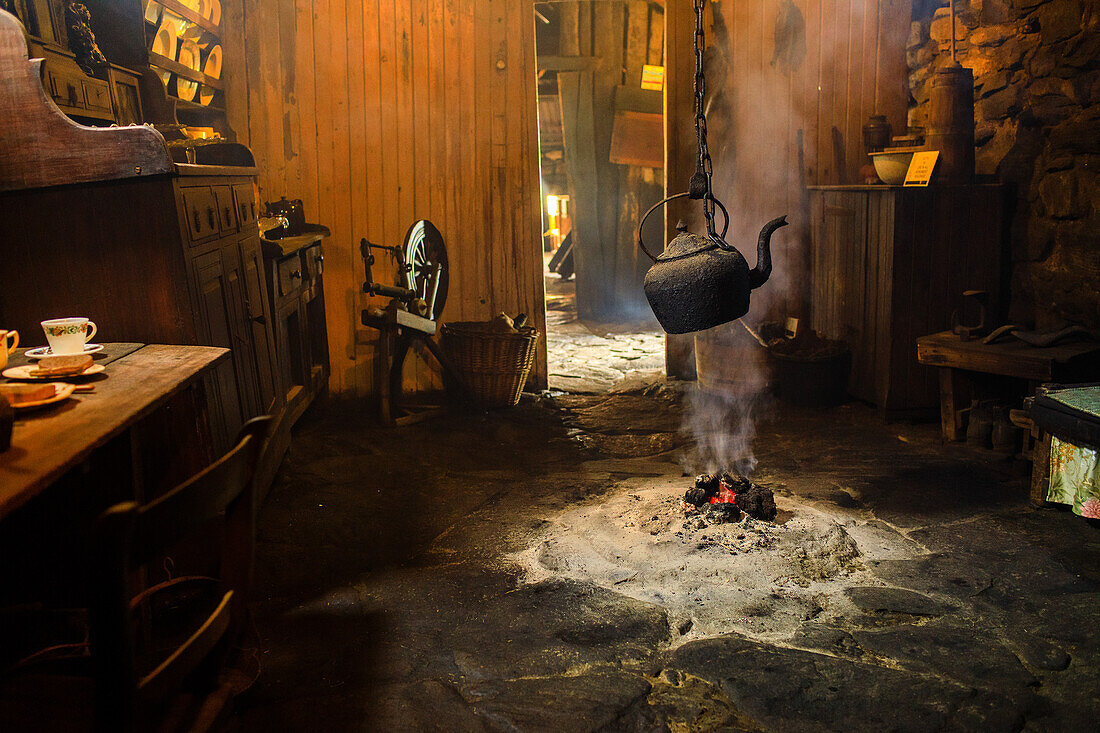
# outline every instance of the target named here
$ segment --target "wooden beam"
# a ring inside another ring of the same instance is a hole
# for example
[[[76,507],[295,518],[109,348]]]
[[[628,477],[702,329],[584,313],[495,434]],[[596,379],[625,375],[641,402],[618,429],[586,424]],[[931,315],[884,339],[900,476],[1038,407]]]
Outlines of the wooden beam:
[[[537,68],[539,72],[548,71],[562,72],[581,71],[590,71],[600,66],[602,59],[597,56],[550,56],[540,55],[537,60]]]

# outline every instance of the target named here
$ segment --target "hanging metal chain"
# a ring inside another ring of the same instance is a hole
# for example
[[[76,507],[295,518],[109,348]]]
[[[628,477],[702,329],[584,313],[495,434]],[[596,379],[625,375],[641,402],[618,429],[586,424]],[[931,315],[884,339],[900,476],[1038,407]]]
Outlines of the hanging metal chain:
[[[692,199],[702,200],[708,235],[713,238],[717,237],[715,229],[715,204],[712,185],[713,173],[713,166],[707,143],[707,123],[705,110],[706,92],[706,81],[704,67],[705,33],[704,28],[704,13],[706,0],[694,0],[695,30],[694,40],[695,60],[694,94],[695,98],[695,124],[697,139],[697,168],[689,183],[689,194]]]
[[[643,232],[646,222],[652,214],[672,201],[687,197],[696,200],[702,200],[708,236],[717,247],[726,250],[735,249],[724,240],[729,226],[729,215],[723,204],[714,197],[712,187],[713,167],[707,141],[707,122],[705,109],[706,95],[706,82],[703,56],[705,48],[704,15],[706,0],[693,0],[695,23],[694,49],[696,62],[694,83],[695,105],[695,123],[698,147],[697,169],[690,179],[688,191],[667,196],[648,210],[641,220],[637,234],[637,245],[654,263],[659,259],[644,245]],[[723,212],[724,224],[722,234],[717,234],[715,224],[715,208]]]

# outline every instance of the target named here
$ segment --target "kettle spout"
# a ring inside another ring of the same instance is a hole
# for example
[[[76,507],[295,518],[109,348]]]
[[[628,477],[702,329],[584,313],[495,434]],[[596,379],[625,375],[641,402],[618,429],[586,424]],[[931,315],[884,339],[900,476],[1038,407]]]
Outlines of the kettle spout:
[[[760,232],[758,240],[758,260],[755,268],[750,271],[750,287],[755,290],[769,279],[772,269],[770,249],[770,240],[773,233],[778,229],[789,224],[785,215],[767,223]]]

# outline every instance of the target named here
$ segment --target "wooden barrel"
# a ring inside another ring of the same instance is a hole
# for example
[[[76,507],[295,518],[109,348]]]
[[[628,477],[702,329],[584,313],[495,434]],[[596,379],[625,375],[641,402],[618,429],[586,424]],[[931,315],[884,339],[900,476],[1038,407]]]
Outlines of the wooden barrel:
[[[707,392],[729,396],[747,396],[761,392],[768,388],[771,378],[764,347],[751,336],[739,322],[735,321],[695,334],[695,350],[698,387]]]
[[[975,166],[974,115],[974,79],[971,69],[956,65],[937,70],[932,78],[928,127],[925,137],[925,149],[941,151],[935,174],[935,182],[954,184],[969,183],[973,180]]]

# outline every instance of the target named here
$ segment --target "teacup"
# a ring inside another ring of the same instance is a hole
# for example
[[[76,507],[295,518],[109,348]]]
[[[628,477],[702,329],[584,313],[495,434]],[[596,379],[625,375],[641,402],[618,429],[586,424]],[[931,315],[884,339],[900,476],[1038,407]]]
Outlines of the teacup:
[[[53,319],[41,322],[44,331],[52,354],[57,355],[80,354],[84,352],[85,344],[93,338],[97,330],[95,323],[86,318],[80,317]]]
[[[8,355],[18,347],[19,341],[19,335],[17,331],[0,329],[0,369],[6,368],[8,361]],[[12,343],[8,346],[9,339]]]

